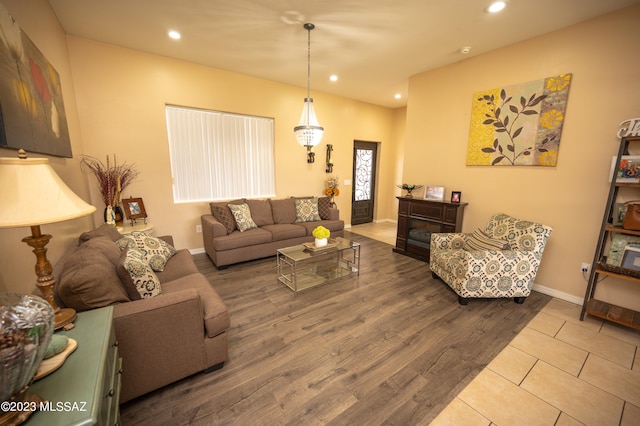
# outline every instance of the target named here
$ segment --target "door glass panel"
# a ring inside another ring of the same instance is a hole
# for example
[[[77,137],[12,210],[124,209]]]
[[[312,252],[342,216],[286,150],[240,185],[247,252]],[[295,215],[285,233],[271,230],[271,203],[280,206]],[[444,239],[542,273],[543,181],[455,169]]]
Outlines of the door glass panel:
[[[355,188],[355,201],[363,201],[371,199],[371,179],[373,167],[372,161],[373,161],[373,150],[356,149],[356,160],[354,190]]]

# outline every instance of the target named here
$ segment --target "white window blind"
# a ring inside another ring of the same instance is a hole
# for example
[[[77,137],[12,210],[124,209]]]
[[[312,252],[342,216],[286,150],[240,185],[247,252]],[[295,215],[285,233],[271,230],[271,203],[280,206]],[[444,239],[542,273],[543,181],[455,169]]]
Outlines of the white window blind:
[[[275,196],[274,122],[272,118],[257,117],[172,106],[166,106],[166,116],[173,182],[174,201],[177,203],[219,200],[228,200],[236,198],[255,198]]]

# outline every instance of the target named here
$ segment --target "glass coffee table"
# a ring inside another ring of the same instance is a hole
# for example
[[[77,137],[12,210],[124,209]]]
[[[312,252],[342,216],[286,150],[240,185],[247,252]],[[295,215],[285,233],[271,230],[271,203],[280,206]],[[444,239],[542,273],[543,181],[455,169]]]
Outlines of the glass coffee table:
[[[327,247],[316,249],[311,242],[277,250],[277,272],[278,280],[297,293],[302,290],[308,289],[341,277],[353,274],[359,275],[360,263],[360,244],[340,237],[330,239]]]

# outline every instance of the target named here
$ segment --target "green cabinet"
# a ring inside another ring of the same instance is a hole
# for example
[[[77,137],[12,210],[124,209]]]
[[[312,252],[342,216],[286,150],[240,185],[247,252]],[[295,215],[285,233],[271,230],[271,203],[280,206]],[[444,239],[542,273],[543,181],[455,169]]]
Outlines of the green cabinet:
[[[52,426],[57,425],[115,425],[120,423],[119,412],[119,398],[121,365],[112,318],[113,308],[108,307],[79,313],[73,329],[69,331],[57,331],[77,341],[78,347],[66,360],[60,368],[49,375],[33,383],[29,391],[48,401],[43,409],[33,414],[25,424],[29,426],[40,425]]]

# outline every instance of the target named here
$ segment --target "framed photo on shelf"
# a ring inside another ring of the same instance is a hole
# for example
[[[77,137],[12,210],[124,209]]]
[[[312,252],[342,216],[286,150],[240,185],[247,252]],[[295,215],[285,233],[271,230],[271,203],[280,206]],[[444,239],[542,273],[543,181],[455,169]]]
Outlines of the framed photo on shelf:
[[[615,226],[622,226],[622,222],[624,218],[626,211],[626,207],[624,203],[615,203],[614,206],[612,214],[612,224]]]
[[[606,264],[621,267],[622,259],[626,246],[633,246],[637,247],[640,246],[640,237],[616,233],[612,237],[611,243],[607,257]]]
[[[609,175],[609,181],[610,183],[615,171],[616,182],[623,183],[640,183],[640,156],[630,155],[622,155],[619,167],[616,170],[616,164],[617,156],[612,156],[611,169]]]
[[[461,192],[459,191],[452,191],[451,196],[451,203],[460,203],[461,201]]]
[[[434,200],[443,201],[444,199],[444,195],[445,187],[443,186],[435,186],[427,185],[425,191],[424,198],[428,200]]]
[[[146,219],[147,216],[144,204],[142,198],[130,198],[122,200],[123,204],[123,208],[125,213],[126,219],[129,220],[134,221],[138,219]]]

